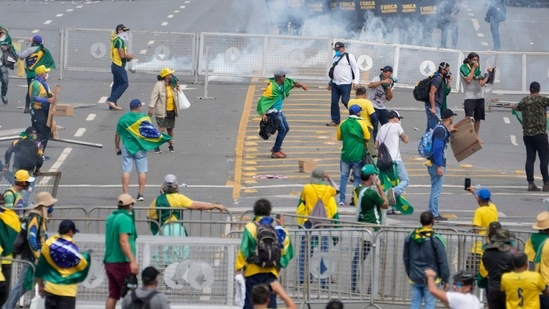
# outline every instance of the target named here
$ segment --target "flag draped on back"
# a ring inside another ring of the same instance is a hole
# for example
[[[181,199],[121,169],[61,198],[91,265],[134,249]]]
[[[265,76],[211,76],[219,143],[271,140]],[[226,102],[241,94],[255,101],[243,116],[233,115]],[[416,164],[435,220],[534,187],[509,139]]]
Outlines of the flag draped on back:
[[[146,114],[135,112],[130,112],[120,117],[118,123],[116,132],[121,138],[124,146],[131,155],[135,154],[140,150],[150,151],[156,148],[172,139],[169,135],[159,132],[152,123],[150,118]]]
[[[15,211],[8,209],[0,208],[0,246],[4,251],[0,254],[5,257],[11,254],[13,250],[13,244],[18,234],[21,229],[20,221],[18,216]]]
[[[78,248],[73,242],[58,235],[48,239],[42,247],[41,255],[37,265],[35,277],[57,284],[74,284],[84,281],[88,274],[91,263],[91,259],[88,253],[80,253]]]
[[[391,171],[387,172],[380,171],[379,178],[383,187],[385,191],[398,185],[399,181],[396,163]],[[396,203],[395,208],[403,214],[411,214],[414,212],[414,208],[410,204],[402,195],[395,195]]]

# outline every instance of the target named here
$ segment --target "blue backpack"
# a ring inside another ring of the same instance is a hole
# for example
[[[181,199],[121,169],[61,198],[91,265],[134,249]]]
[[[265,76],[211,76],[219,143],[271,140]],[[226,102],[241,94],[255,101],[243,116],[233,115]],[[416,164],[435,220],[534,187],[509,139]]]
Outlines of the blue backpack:
[[[438,124],[436,126],[425,133],[420,139],[418,147],[418,153],[421,157],[426,158],[430,157],[432,155],[433,149],[433,136],[434,130],[442,125]]]

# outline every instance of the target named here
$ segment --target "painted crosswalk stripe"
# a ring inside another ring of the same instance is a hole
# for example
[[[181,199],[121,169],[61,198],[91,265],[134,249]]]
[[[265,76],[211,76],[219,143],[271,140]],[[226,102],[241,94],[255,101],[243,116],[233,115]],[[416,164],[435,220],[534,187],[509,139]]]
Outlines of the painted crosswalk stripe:
[[[74,137],[82,137],[86,131],[86,128],[79,128],[74,135]]]
[[[96,118],[96,114],[89,114],[86,119],[86,121],[92,121]]]

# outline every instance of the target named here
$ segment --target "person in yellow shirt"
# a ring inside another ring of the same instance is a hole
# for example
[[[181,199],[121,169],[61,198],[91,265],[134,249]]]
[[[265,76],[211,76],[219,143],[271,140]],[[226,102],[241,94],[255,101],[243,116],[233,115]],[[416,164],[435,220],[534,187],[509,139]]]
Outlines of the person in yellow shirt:
[[[499,221],[498,218],[498,211],[495,204],[492,203],[491,198],[491,193],[488,189],[484,188],[477,191],[473,187],[469,187],[468,190],[476,199],[479,207],[475,211],[472,223],[474,232],[483,236],[487,235],[490,223]],[[482,258],[483,248],[482,248],[484,241],[480,240],[476,241],[471,249],[471,253],[466,262],[466,270],[475,272],[479,272],[479,265]]]
[[[360,85],[355,92],[356,98],[350,100],[347,106],[357,105],[361,107],[361,117],[364,122],[367,126],[371,137],[373,136],[374,123],[378,123],[377,115],[373,106],[371,102],[366,98],[367,92],[366,88]],[[376,153],[374,145],[375,140],[374,138],[370,138],[367,144],[367,149],[369,154],[375,157]]]
[[[537,215],[536,219],[536,223],[533,224],[531,228],[538,231],[538,233],[533,233],[525,245],[525,253],[527,254],[529,261],[535,265],[535,269],[540,273],[545,283],[549,285],[549,246],[544,245],[549,237],[549,211],[544,211]],[[541,308],[549,308],[549,296],[542,295],[540,300],[541,302]]]
[[[178,115],[179,108],[178,101],[178,96],[179,86],[177,83],[178,79],[173,75],[175,71],[169,68],[162,69],[157,77],[158,80],[155,85],[152,92],[149,107],[148,116],[152,117],[154,112],[159,131],[164,133],[167,129],[167,134],[173,138],[169,141],[169,152],[174,154],[174,141],[173,139],[174,134],[175,120]],[[156,148],[153,153],[162,153],[161,148]]]
[[[501,290],[506,294],[506,308],[509,309],[519,308],[526,309],[531,309],[546,308],[544,307],[540,307],[540,294],[549,295],[549,289],[542,277],[538,272],[528,271],[529,264],[527,255],[523,252],[517,252],[513,254],[512,264],[513,262],[514,271],[503,274],[501,280]]]
[[[1,261],[0,282],[0,308],[6,302],[10,291],[10,287],[12,263],[11,259],[13,258],[13,245],[21,229],[20,221],[16,212],[2,204],[0,204],[0,257]]]

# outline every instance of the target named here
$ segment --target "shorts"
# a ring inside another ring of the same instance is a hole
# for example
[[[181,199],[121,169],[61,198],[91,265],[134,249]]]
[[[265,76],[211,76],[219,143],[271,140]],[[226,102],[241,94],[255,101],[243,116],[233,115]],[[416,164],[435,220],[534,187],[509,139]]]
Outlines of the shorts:
[[[464,102],[465,117],[474,117],[475,121],[485,120],[485,101],[482,97],[481,99],[466,99]]]
[[[122,159],[122,169],[124,173],[131,173],[133,168],[134,162],[136,167],[137,173],[148,173],[148,167],[147,154],[145,150],[139,150],[136,154],[132,155],[127,151],[123,145],[121,145]]]
[[[116,299],[117,300],[121,298],[121,293],[124,283],[125,277],[131,273],[130,264],[127,262],[123,262],[121,263],[105,263],[104,267],[106,271],[108,282],[108,298]]]
[[[157,123],[158,127],[165,128],[170,128],[170,129],[175,127],[175,111],[167,111],[166,113],[166,117],[164,118],[159,118],[157,117],[155,118]]]

